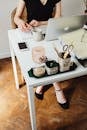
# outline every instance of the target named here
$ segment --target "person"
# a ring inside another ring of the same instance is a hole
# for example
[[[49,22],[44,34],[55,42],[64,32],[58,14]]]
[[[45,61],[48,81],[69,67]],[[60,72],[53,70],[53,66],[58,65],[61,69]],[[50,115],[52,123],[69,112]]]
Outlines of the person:
[[[48,23],[48,19],[52,17],[57,18],[61,16],[61,0],[19,0],[19,1],[16,12],[14,19],[15,24],[23,31],[28,31],[32,29],[32,27],[34,27],[42,25],[46,25]],[[56,95],[57,101],[60,105],[62,108],[67,109],[69,106],[69,104],[66,98],[65,97],[63,92],[60,86],[60,83],[56,82],[54,84],[53,82],[53,87],[54,85]],[[36,88],[35,95],[37,98],[42,100],[44,95],[43,86],[39,86]],[[26,7],[27,11],[27,22],[22,19],[21,18],[23,12],[25,7]],[[54,16],[51,14],[53,14],[53,10],[54,11]],[[55,12],[54,10],[55,9]]]

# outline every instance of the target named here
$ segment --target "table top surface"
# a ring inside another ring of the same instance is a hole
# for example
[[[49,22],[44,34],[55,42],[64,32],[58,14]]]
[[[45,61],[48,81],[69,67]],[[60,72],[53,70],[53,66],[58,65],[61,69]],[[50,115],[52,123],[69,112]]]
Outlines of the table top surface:
[[[18,61],[23,75],[28,86],[31,87],[36,87],[36,86],[49,84],[57,81],[62,81],[77,77],[84,75],[86,75],[87,73],[87,68],[82,66],[73,55],[73,60],[77,66],[78,67],[74,70],[62,73],[61,73],[54,75],[46,77],[38,78],[40,79],[33,77],[29,77],[28,72],[32,67],[37,66],[38,66],[37,64],[33,62],[31,53],[31,49],[33,46],[40,45],[48,46],[48,47],[49,48],[49,46],[57,47],[56,48],[61,50],[62,48],[60,40],[51,41],[47,41],[43,40],[44,41],[37,42],[32,39],[31,34],[27,33],[25,34],[21,32],[17,29],[11,29],[13,30],[8,30],[8,36],[10,45],[13,50]],[[20,42],[23,42],[26,41],[29,49],[27,50],[20,50],[18,46],[19,41]],[[48,50],[48,54],[49,56],[51,55],[54,60],[54,55],[52,55],[52,51],[53,50],[49,49]]]

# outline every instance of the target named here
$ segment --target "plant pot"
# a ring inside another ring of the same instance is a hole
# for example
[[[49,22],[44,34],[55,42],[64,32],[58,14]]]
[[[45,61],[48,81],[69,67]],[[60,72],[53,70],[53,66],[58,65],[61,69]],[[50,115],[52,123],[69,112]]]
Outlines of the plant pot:
[[[58,73],[59,67],[57,62],[53,60],[49,61],[48,60],[45,64],[46,67],[45,67],[48,75],[50,75]]]

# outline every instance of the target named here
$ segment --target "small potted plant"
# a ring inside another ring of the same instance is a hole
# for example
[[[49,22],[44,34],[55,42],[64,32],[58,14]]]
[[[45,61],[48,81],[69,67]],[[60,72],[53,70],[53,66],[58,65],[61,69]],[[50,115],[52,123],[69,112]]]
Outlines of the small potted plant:
[[[50,60],[46,61],[45,65],[46,69],[48,75],[50,75],[58,73],[59,68],[58,63],[54,60],[52,60],[48,61]]]

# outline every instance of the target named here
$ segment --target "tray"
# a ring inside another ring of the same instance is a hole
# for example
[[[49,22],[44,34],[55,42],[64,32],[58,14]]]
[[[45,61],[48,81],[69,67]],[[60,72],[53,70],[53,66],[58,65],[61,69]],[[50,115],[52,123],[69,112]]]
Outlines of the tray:
[[[39,77],[35,76],[33,73],[33,68],[31,68],[28,72],[29,77],[40,78],[46,77],[58,74],[67,72],[75,70],[77,67],[78,66],[74,63],[73,62],[73,66],[70,67],[70,70],[62,72],[58,71],[56,74],[48,75],[46,71],[45,74],[43,76]]]
[[[81,65],[85,67],[87,67],[87,59],[82,59],[84,60],[80,59],[77,58]]]

